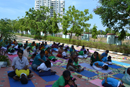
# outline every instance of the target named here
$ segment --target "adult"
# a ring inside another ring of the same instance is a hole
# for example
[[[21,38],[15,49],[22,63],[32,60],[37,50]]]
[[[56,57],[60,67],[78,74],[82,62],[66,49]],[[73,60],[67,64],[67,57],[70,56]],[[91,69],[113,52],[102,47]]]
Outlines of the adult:
[[[70,71],[66,70],[65,70],[62,75],[63,76],[60,76],[58,80],[51,86],[54,87],[65,87],[65,85],[67,85],[69,81],[72,77]],[[74,86],[75,87],[76,87],[78,86],[74,83],[76,82],[73,82]]]
[[[35,57],[33,62],[31,66],[33,68],[31,69],[37,70],[37,68],[40,64],[45,62],[46,60],[45,54],[44,50],[41,50],[40,54],[37,54],[36,57]]]
[[[102,58],[105,57],[107,57],[108,56],[109,50],[106,50],[105,52],[101,54]]]
[[[83,45],[80,51],[86,51],[85,47],[83,46],[85,45]]]
[[[129,85],[130,85],[130,67],[126,69],[124,73],[125,73],[125,74],[122,79],[123,82]]]
[[[27,58],[28,60],[29,62],[31,58],[30,56],[29,58],[30,54],[31,47],[28,47],[24,50],[23,55],[23,56]]]
[[[73,54],[78,55],[73,45],[72,45],[70,49],[70,54],[73,55]]]
[[[64,50],[63,51],[63,46],[60,46],[59,50],[58,48],[58,52],[57,57],[63,58],[62,57],[62,53]]]
[[[22,69],[26,69],[24,70],[28,69],[28,67],[29,63],[27,58],[23,56],[23,50],[18,50],[18,53],[17,51],[18,56],[13,59],[12,63],[12,67],[14,71],[13,71],[9,73],[8,72],[8,76],[13,78],[16,74],[15,71],[16,69],[21,70]]]
[[[101,61],[99,53],[95,51],[91,57],[90,62],[91,67],[92,66],[94,62],[99,61]]]

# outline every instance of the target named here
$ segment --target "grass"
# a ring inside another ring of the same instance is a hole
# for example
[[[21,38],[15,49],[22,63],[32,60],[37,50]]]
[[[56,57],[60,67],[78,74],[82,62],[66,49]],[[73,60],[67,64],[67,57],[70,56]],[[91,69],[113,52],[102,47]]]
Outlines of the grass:
[[[125,53],[126,54],[130,54],[130,50],[129,52],[130,48],[130,46],[128,45],[122,44],[124,45],[118,46],[114,44],[109,44],[101,42],[102,41],[96,42],[90,41],[80,40],[70,39],[72,40],[68,39],[67,39],[59,37],[47,36],[46,40],[57,42],[71,44],[81,46],[85,45],[83,46],[87,47],[100,49],[109,50],[117,52]],[[23,35],[24,36],[34,38],[34,35]],[[17,35],[21,35],[22,34],[15,34]],[[43,36],[42,39],[45,39]]]

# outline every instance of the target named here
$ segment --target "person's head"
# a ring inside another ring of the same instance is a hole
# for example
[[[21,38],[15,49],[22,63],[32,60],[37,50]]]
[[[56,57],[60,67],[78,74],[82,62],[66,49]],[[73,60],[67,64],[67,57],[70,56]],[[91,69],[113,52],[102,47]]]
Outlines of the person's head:
[[[83,44],[82,49],[84,49],[84,45]]]
[[[19,49],[17,53],[20,59],[21,57],[22,59],[23,54],[23,50]]]
[[[67,52],[67,49],[63,50],[66,52]]]
[[[45,45],[47,45],[47,42],[45,42]]]
[[[64,47],[64,44],[61,45]]]
[[[48,59],[45,63],[45,64],[48,68],[51,67],[51,63]]]
[[[71,59],[73,59],[77,56],[75,54],[71,54]]]
[[[65,80],[70,80],[70,75],[71,75],[70,71],[66,70],[63,72],[63,76]]]
[[[61,44],[60,49],[63,49],[63,46]]]
[[[98,52],[95,51],[93,55],[95,58],[98,56]]]
[[[109,52],[109,50],[105,50],[107,51],[104,53],[108,54]]]
[[[78,57],[75,57],[74,60],[77,64],[78,61]]]
[[[14,42],[16,42],[16,39],[14,39]]]
[[[86,50],[89,51],[89,49]]]
[[[26,41],[26,44],[28,44],[28,41]]]
[[[33,41],[32,44],[33,47],[35,45],[35,41]]]
[[[32,55],[31,58],[34,59],[36,55],[36,53]]]
[[[71,78],[68,82],[69,85],[73,85],[73,80]]]
[[[31,49],[31,47],[27,47],[27,51],[28,53]]]
[[[101,68],[104,70],[108,70],[108,66],[106,65],[105,65]]]
[[[28,80],[27,75],[26,77],[23,73],[21,76],[20,82],[21,81],[22,84],[27,84],[28,82]]]
[[[111,61],[111,56],[108,56],[108,61]]]
[[[55,42],[52,43],[55,45]]]
[[[42,58],[44,56],[45,52],[44,50],[41,50],[40,54]]]
[[[27,44],[24,44],[24,49],[28,48],[27,47]],[[19,45],[19,47],[20,47],[20,46]]]
[[[72,44],[71,48],[74,49],[74,46]]]
[[[128,67],[127,72],[130,76],[130,68],[129,69]]]

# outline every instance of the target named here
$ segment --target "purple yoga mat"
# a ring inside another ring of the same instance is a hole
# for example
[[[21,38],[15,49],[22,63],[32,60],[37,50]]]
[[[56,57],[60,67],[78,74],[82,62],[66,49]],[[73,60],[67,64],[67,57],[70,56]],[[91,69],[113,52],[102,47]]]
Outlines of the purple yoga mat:
[[[63,62],[60,60],[58,60],[54,62],[52,60],[51,62],[55,63],[59,62]]]
[[[94,51],[92,50],[88,50],[92,53],[94,53]]]
[[[52,85],[47,85],[44,87],[52,87]]]

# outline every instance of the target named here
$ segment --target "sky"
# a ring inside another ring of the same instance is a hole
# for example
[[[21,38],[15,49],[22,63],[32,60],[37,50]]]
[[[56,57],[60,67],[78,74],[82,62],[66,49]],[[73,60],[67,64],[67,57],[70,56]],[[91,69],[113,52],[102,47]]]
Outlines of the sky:
[[[29,8],[31,8],[35,6],[35,0],[0,0],[0,19],[4,18],[13,19],[17,19],[19,17],[21,18],[25,16],[25,12],[29,10]],[[99,6],[98,0],[65,0],[65,9],[67,10],[69,6],[73,6],[73,4],[76,8],[77,9],[81,11],[84,11],[84,9],[89,9],[89,14],[92,14],[93,15],[93,19],[91,19],[86,23],[90,23],[91,25],[90,29],[91,28],[92,28],[94,24],[96,25],[98,30],[106,30],[104,29],[108,28],[103,26],[101,21],[100,16],[96,15],[93,10],[98,6]]]

